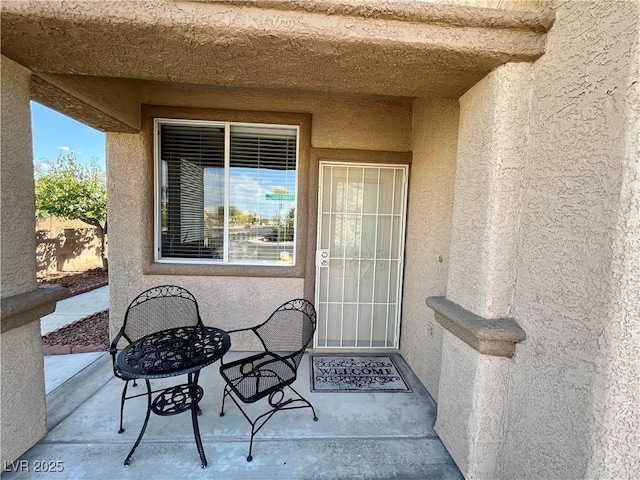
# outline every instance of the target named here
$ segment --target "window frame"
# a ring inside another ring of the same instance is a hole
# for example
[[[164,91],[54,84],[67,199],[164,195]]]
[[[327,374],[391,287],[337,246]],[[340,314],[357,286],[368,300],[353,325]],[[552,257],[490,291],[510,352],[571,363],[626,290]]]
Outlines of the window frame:
[[[227,268],[246,267],[257,268],[292,268],[299,267],[298,253],[297,249],[298,245],[299,220],[298,216],[299,202],[300,168],[300,150],[301,126],[297,124],[251,122],[193,119],[162,117],[154,117],[152,126],[153,136],[153,195],[154,263],[161,264],[186,265],[208,265]],[[296,136],[294,198],[294,234],[292,243],[293,253],[293,261],[280,263],[276,261],[272,263],[266,263],[257,261],[235,262],[230,262],[228,256],[229,246],[230,222],[229,215],[230,211],[231,179],[230,165],[231,131],[231,126],[282,129],[295,130]],[[224,148],[224,227],[223,231],[224,239],[224,253],[222,259],[165,257],[161,255],[162,220],[161,216],[162,206],[162,171],[160,153],[160,129],[162,125],[187,125],[210,126],[214,128],[224,128],[225,143]]]

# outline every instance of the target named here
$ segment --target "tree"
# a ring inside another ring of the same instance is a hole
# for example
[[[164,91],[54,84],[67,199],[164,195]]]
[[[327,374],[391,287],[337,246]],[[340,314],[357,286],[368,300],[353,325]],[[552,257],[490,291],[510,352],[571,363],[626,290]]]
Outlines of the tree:
[[[88,166],[79,164],[74,153],[70,153],[66,155],[60,154],[56,163],[41,162],[35,165],[35,183],[36,211],[38,216],[50,215],[69,220],[78,219],[96,228],[101,242],[101,256],[104,268],[108,269],[108,264],[105,254],[105,237],[107,233],[106,180],[105,173],[93,158]]]

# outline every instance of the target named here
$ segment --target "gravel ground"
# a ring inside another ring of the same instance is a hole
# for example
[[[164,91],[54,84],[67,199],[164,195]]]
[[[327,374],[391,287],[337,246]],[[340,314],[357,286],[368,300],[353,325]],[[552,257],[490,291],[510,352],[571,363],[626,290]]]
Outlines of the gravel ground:
[[[105,310],[88,317],[81,319],[60,328],[43,336],[43,346],[65,346],[74,347],[97,346],[104,347],[104,351],[108,350],[109,344],[109,310]]]
[[[109,310],[108,309],[69,324],[43,336],[43,346],[47,351],[51,351],[51,347],[70,347],[66,349],[60,349],[60,352],[68,353],[72,348],[79,349],[90,347],[89,351],[95,351],[101,348],[108,351],[109,343]],[[94,269],[83,272],[57,273],[45,275],[39,278],[39,284],[45,284],[58,283],[69,290],[69,297],[101,287],[108,284],[108,273],[101,269]]]
[[[95,289],[104,286],[108,284],[108,272],[98,268],[80,272],[59,272],[38,274],[38,284],[59,284],[68,289],[68,293],[67,297],[69,297]]]

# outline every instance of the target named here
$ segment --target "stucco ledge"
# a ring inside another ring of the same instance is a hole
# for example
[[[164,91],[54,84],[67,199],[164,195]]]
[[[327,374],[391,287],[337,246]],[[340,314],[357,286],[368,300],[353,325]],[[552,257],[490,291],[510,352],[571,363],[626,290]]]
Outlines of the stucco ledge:
[[[449,300],[445,297],[427,297],[426,302],[427,306],[434,310],[436,321],[448,331],[466,343],[481,354],[490,356],[513,357],[517,343],[524,341],[526,337],[524,330],[520,327],[514,319],[508,318],[488,319],[479,316],[465,309],[459,305]]]
[[[22,326],[40,318],[55,311],[57,301],[65,297],[68,293],[68,289],[56,284],[41,286],[32,291],[7,297],[1,299],[0,304],[0,331],[3,333]]]

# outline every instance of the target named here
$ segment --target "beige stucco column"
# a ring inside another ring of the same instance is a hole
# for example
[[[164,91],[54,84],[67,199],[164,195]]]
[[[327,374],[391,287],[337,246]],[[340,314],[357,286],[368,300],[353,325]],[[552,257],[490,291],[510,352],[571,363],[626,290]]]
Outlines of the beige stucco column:
[[[38,290],[36,284],[34,189],[29,85],[31,72],[2,55],[1,66],[1,114],[0,199],[0,238],[1,272],[0,295],[2,300],[0,341],[1,345],[1,460],[3,465],[16,459],[46,434],[46,413],[42,346],[39,317],[55,309],[55,301],[59,295],[58,288]]]
[[[455,179],[459,113],[459,101],[452,99],[419,98],[413,102],[412,145],[413,158],[410,170],[409,198],[406,231],[405,262],[402,308],[401,352],[434,399],[438,402],[438,393],[443,329],[434,319],[434,312],[425,307],[425,296],[442,295],[446,292]]]
[[[528,96],[530,64],[508,64],[494,71],[477,84],[460,99],[460,120],[450,260],[445,298],[440,301],[441,311],[435,316],[446,328],[443,338],[436,430],[467,478],[495,478],[495,471],[504,427],[503,423],[514,344],[501,340],[495,346],[487,345],[484,338],[486,334],[499,336],[510,330],[515,333],[513,342],[521,341],[524,335],[515,322],[509,321],[504,329],[502,319],[509,317],[514,294],[518,220],[524,171],[524,150],[528,121]],[[442,314],[445,310],[453,313],[453,323],[445,323]],[[505,344],[510,348],[501,350]]]

